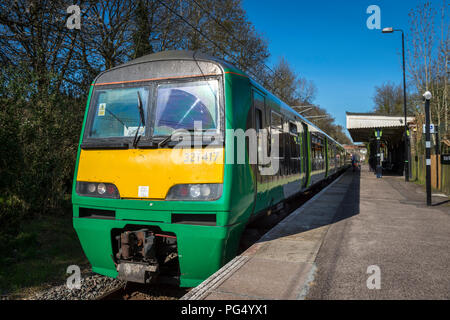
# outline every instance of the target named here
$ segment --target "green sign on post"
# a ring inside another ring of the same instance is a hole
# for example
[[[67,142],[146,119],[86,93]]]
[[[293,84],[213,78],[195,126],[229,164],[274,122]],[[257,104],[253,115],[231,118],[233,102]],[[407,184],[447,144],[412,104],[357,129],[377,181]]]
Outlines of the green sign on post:
[[[376,129],[374,133],[375,133],[375,138],[376,136],[377,140],[380,140],[382,135],[382,130],[380,129]]]

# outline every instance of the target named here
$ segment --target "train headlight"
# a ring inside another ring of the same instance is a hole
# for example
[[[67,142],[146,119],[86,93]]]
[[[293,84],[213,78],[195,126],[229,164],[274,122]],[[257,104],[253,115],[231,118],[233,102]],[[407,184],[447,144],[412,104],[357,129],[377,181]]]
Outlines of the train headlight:
[[[106,190],[106,187],[104,183],[99,183],[97,189],[98,189],[98,193],[101,195],[105,194]]]
[[[94,193],[96,190],[96,184],[92,183],[89,183],[87,187],[87,188],[89,192],[90,193]]]
[[[198,198],[201,194],[201,189],[199,185],[192,185],[190,188],[190,194],[192,198]]]
[[[221,184],[180,184],[172,187],[169,191],[165,199],[168,200],[176,200],[199,201],[210,201],[219,199],[221,197],[223,185]]]
[[[202,196],[204,197],[208,197],[210,195],[211,191],[210,187],[207,185],[202,185],[200,191]]]
[[[114,184],[108,183],[85,182],[81,181],[76,181],[76,190],[77,194],[81,196],[85,196],[105,198],[116,199],[120,199],[120,195],[118,189]]]

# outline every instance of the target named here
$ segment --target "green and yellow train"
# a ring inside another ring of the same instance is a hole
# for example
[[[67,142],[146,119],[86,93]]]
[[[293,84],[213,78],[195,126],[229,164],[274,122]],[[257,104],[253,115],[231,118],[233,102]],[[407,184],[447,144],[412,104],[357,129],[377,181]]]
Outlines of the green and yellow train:
[[[156,279],[174,279],[183,287],[195,287],[236,255],[243,230],[250,221],[280,206],[289,198],[301,193],[347,166],[349,159],[343,147],[280,100],[239,69],[224,61],[190,51],[169,51],[145,56],[101,73],[91,85],[78,151],[73,188],[73,223],[84,251],[95,273],[136,282],[148,283]],[[264,145],[262,138],[267,136],[267,152],[275,148],[274,141],[278,141],[278,154],[269,164],[258,162]],[[251,132],[256,132],[256,146],[247,136],[239,145],[237,132]],[[250,161],[251,148],[257,148],[257,163]],[[278,167],[270,174],[265,173],[274,160]],[[236,161],[243,154],[244,161]]]

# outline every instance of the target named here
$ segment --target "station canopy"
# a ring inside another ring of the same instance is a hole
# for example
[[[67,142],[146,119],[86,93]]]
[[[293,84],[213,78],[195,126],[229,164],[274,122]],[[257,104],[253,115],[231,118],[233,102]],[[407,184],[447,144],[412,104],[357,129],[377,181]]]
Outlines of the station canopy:
[[[404,131],[404,116],[388,116],[371,113],[354,113],[346,112],[346,126],[354,142],[369,142],[375,138],[375,129],[382,129],[382,140],[395,144],[402,140]],[[413,117],[407,117],[408,127],[416,119]]]

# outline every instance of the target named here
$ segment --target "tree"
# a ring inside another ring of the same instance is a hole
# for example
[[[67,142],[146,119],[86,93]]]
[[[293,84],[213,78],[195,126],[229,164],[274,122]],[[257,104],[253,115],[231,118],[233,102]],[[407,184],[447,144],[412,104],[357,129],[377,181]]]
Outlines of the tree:
[[[134,51],[132,55],[133,59],[140,57],[144,55],[153,53],[153,49],[151,45],[150,40],[152,32],[150,19],[153,17],[153,12],[150,12],[147,1],[143,0],[139,0],[136,8],[135,17],[135,27],[132,34],[133,44],[133,51]]]
[[[269,56],[269,54],[266,41],[255,31],[254,27],[247,18],[241,4],[241,0],[227,0],[223,1],[205,0],[201,1],[197,0],[186,0],[180,5],[177,23],[182,23],[179,29],[183,34],[179,37],[184,40],[180,42],[183,49],[194,50],[199,50],[204,52],[231,62],[257,79],[262,82],[267,71],[264,65]]]
[[[449,73],[448,69],[449,49],[450,40],[449,36],[450,22],[447,15],[448,5],[444,0],[440,10],[440,17],[437,16],[437,11],[430,2],[426,2],[418,6],[409,13],[410,21],[410,38],[408,42],[408,68],[410,81],[414,86],[419,96],[429,89],[433,96],[430,105],[432,122],[436,124],[438,129],[442,135],[449,137],[449,112],[448,79]],[[434,27],[438,18],[440,18],[440,24],[439,28]]]
[[[316,88],[313,82],[306,79],[294,72],[285,58],[280,58],[276,66],[274,67],[273,72],[266,75],[265,84],[273,93],[277,95],[286,103],[291,106],[308,105],[312,103],[315,97],[316,92]]]
[[[78,55],[83,67],[87,69],[91,74],[95,72],[94,76],[104,69],[109,69],[127,61],[131,52],[133,52],[132,30],[136,5],[134,1],[128,0],[122,0],[100,1],[90,0],[85,6],[82,24],[80,41],[78,43]]]
[[[316,92],[316,88],[313,82],[298,75],[291,67],[285,58],[280,58],[273,70],[273,74],[266,74],[265,84],[269,90],[276,94],[279,98],[299,112],[309,120],[339,142],[345,144],[352,143],[345,133],[343,127],[334,123],[334,118],[322,108],[313,104]]]
[[[76,68],[73,59],[76,43],[79,38],[78,33],[65,27],[64,18],[66,14],[66,8],[71,5],[71,1],[65,0],[49,1],[51,0],[35,1],[19,0],[15,1],[8,1],[0,3],[0,61],[3,68],[10,65],[17,66],[21,64],[26,65],[34,75],[39,92],[43,93],[52,90],[63,90],[64,80],[74,76]],[[49,73],[56,75],[55,79],[50,83]]]
[[[403,87],[390,82],[386,82],[380,86],[375,86],[375,94],[373,100],[375,105],[374,109],[374,113],[385,115],[402,115],[404,107],[403,102]]]

